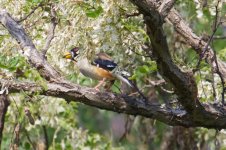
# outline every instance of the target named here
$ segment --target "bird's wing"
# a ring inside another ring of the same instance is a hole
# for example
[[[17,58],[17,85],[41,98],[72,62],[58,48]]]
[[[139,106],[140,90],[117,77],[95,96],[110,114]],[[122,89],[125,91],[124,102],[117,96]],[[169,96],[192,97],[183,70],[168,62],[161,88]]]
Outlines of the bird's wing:
[[[117,64],[112,61],[108,60],[105,60],[98,58],[94,60],[94,65],[96,65],[96,66],[104,69],[108,71],[111,71],[116,68]]]
[[[108,71],[111,71],[116,68],[117,64],[112,60],[110,56],[105,53],[99,53],[98,52],[97,57],[94,61],[93,64],[98,67],[102,68]]]

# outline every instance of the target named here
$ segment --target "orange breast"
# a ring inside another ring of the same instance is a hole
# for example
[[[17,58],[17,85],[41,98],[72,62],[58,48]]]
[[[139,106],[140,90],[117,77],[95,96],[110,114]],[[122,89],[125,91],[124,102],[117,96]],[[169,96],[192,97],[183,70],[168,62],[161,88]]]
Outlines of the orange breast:
[[[103,78],[109,79],[110,80],[114,80],[115,79],[112,75],[112,73],[108,71],[98,67],[94,67],[96,68],[94,70],[97,75]]]

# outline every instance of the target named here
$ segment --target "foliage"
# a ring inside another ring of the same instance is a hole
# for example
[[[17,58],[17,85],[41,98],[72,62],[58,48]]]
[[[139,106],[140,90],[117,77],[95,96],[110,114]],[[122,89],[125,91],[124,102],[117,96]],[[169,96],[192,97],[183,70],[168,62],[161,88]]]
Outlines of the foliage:
[[[127,15],[137,12],[136,7],[132,5],[129,1],[93,0],[84,1],[80,0],[70,1],[72,0],[22,0],[18,1],[12,0],[0,0],[0,9],[6,9],[15,18],[19,20],[27,15],[36,7],[41,3],[42,5],[35,10],[34,13],[21,23],[25,27],[26,31],[33,41],[37,49],[41,51],[45,44],[48,32],[51,22],[51,16],[50,8],[52,4],[56,8],[58,24],[55,32],[55,36],[51,44],[47,54],[48,60],[54,66],[68,79],[75,83],[87,86],[95,85],[97,82],[87,78],[78,73],[72,62],[66,61],[62,58],[62,54],[74,46],[80,46],[82,50],[82,55],[92,58],[94,53],[103,51],[111,55],[120,66],[132,74],[131,78],[145,93],[150,94],[160,103],[165,102],[165,99],[173,100],[174,95],[170,96],[159,88],[151,87],[148,79],[159,80],[163,78],[159,75],[155,61],[146,56],[142,46],[150,42],[145,30],[145,26],[141,15],[129,17]],[[106,111],[96,109],[76,103],[67,104],[64,100],[50,97],[43,97],[38,93],[32,94],[21,91],[21,93],[10,96],[11,103],[6,117],[3,141],[3,148],[7,149],[12,142],[14,127],[17,123],[21,123],[20,143],[21,149],[32,149],[32,142],[36,146],[41,146],[45,140],[43,132],[46,127],[50,149],[160,149],[164,149],[164,145],[174,133],[173,128],[154,120],[147,119],[140,117],[132,118],[131,125],[126,138],[120,139],[126,127],[126,121],[129,117]],[[23,56],[20,47],[13,38],[9,36],[4,27],[0,26],[0,76],[14,80],[27,81],[33,81],[46,88],[45,81]],[[210,23],[214,18],[214,10],[210,7],[202,8],[200,2],[187,0],[186,1],[178,0],[175,6],[197,34],[210,35],[212,30],[211,29]],[[182,43],[185,43],[169,25],[165,25],[164,28],[174,62],[184,70],[189,70],[196,67],[198,58],[197,54],[188,46]],[[218,76],[211,76],[211,68],[205,62],[201,62],[201,71],[195,75],[199,90],[199,96],[206,102],[213,101],[212,89],[212,85],[209,81],[214,79],[217,95],[217,100],[220,100],[220,80]],[[184,130],[195,134],[193,136],[198,148],[209,147],[213,149],[216,148],[216,139],[222,145],[222,149],[226,147],[225,140],[225,132],[223,129],[216,138],[215,133],[216,131],[199,128],[192,131]],[[226,49],[224,40],[215,40],[212,44],[221,59],[226,61]],[[34,125],[30,124],[24,112],[25,107],[29,107],[35,121]],[[225,36],[225,27],[223,24],[218,30],[216,35],[221,36]],[[113,126],[116,121],[121,127],[123,131],[113,130]],[[164,88],[172,89],[171,85],[167,84]],[[214,6],[215,2],[208,1],[210,6]],[[116,136],[113,132],[120,132],[120,137]],[[225,11],[225,6],[222,7],[223,11]]]

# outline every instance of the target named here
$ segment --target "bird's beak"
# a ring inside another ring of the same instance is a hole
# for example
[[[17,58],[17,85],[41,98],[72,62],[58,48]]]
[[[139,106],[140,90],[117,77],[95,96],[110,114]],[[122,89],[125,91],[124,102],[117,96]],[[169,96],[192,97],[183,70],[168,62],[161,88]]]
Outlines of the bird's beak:
[[[72,59],[72,56],[70,52],[66,52],[63,57],[64,58],[68,59]]]

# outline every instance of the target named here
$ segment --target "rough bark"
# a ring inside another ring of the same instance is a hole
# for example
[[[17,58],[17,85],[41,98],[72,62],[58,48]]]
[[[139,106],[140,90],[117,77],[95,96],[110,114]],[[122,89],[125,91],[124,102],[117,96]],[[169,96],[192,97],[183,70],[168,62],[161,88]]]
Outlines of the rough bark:
[[[208,114],[212,114],[212,117],[203,121],[198,122],[193,120],[192,116],[188,114],[185,110],[181,109],[176,109],[168,107],[164,105],[150,104],[145,103],[138,98],[128,96],[124,95],[107,92],[99,92],[91,88],[83,87],[77,85],[71,84],[69,87],[68,84],[63,83],[48,83],[47,88],[43,88],[43,87],[34,83],[26,82],[20,82],[10,81],[12,82],[7,81],[8,82],[8,89],[10,93],[19,92],[22,90],[27,91],[31,94],[34,92],[38,92],[42,95],[57,97],[65,99],[68,102],[74,101],[75,102],[79,102],[102,109],[113,111],[115,112],[128,114],[133,115],[138,115],[158,120],[170,125],[174,126],[178,125],[186,127],[196,127],[219,128],[217,129],[225,128],[226,122],[225,110],[219,106],[210,104],[202,104],[206,109]],[[0,86],[7,80],[0,79]],[[205,116],[205,114],[202,115]]]
[[[159,12],[163,19],[164,18],[168,16],[168,14],[173,7],[173,6],[175,2],[175,0],[163,0],[163,1],[159,8],[158,9]]]
[[[43,88],[43,87],[34,83],[24,82],[19,82],[11,81],[11,82],[1,79],[0,80],[0,85],[4,84],[4,82],[8,82],[8,89],[10,93],[19,92],[22,90],[27,91],[31,94],[34,92],[38,92],[42,95],[57,97],[65,99],[68,103],[72,101],[79,102],[102,109],[104,109],[120,113],[124,113],[134,115],[139,115],[144,116],[150,118],[156,119],[171,125],[180,125],[189,127],[193,124],[190,120],[187,114],[184,110],[175,109],[167,107],[163,105],[153,105],[145,103],[141,99],[127,96],[126,95],[116,94],[108,92],[99,92],[91,88],[83,87],[76,85],[71,84],[70,86],[64,83],[48,83],[47,88]]]

